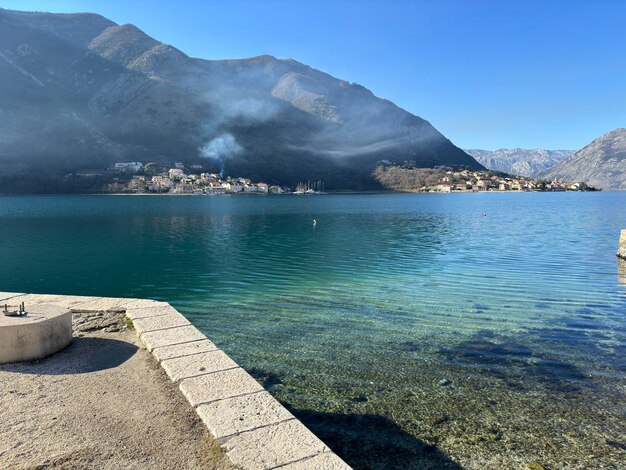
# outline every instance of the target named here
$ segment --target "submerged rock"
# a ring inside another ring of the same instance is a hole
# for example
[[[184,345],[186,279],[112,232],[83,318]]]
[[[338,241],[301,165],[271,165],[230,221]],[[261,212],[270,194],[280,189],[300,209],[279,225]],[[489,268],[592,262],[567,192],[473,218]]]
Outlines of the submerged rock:
[[[359,395],[352,398],[351,399],[352,402],[359,403],[363,403],[368,401],[368,399],[366,396],[362,395]]]
[[[436,415],[427,421],[428,424],[432,427],[438,426],[445,423],[449,420],[449,416],[444,414],[439,414],[441,415]]]

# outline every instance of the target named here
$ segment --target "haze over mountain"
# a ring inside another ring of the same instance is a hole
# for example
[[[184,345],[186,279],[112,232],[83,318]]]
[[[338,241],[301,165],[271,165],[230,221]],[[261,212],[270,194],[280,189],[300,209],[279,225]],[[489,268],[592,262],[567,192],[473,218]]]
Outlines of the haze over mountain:
[[[618,128],[599,137],[586,146],[558,164],[541,174],[542,177],[550,179],[558,179],[566,181],[583,181],[589,184],[605,190],[626,190],[626,128]]]
[[[214,61],[191,58],[176,48],[154,40],[132,25],[119,25],[97,14],[57,14],[17,12],[0,9],[0,183],[4,191],[33,191],[33,183],[46,190],[62,190],[63,175],[80,170],[105,167],[117,161],[202,163],[205,168],[273,183],[290,184],[306,179],[324,179],[327,188],[367,188],[376,185],[370,174],[378,160],[413,160],[421,166],[450,164],[481,168],[475,160],[451,143],[429,123],[376,96],[362,86],[341,80],[291,59],[281,60],[267,55],[248,59]]]
[[[480,163],[488,169],[521,176],[536,177],[541,173],[557,163],[573,154],[575,150],[559,150],[531,149],[513,148],[515,149],[501,149],[493,151],[478,149],[465,149],[466,152],[472,156]]]

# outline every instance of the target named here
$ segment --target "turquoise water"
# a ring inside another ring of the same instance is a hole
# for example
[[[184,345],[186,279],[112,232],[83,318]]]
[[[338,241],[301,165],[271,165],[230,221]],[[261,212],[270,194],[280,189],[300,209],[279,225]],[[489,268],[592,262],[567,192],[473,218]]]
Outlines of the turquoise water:
[[[355,468],[521,468],[535,461],[548,468],[618,468],[626,458],[626,275],[620,277],[615,253],[620,229],[626,227],[626,193],[490,193],[449,195],[218,196],[214,197],[128,196],[37,196],[0,198],[0,290],[68,294],[156,298],[173,304],[262,383]]]

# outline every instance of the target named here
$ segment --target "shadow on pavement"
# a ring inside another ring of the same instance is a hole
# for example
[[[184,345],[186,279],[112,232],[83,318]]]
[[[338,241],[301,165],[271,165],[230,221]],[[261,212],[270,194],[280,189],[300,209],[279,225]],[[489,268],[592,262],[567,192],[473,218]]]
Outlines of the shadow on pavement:
[[[116,339],[89,337],[75,337],[70,345],[61,351],[42,359],[11,364],[0,365],[0,371],[28,374],[43,375],[55,375],[88,373],[117,367],[133,356],[139,348],[134,344]]]

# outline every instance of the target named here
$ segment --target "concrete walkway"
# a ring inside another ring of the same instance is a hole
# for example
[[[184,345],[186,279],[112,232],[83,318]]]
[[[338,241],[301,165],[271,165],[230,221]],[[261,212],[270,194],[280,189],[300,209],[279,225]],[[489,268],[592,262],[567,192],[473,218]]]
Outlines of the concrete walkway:
[[[125,328],[124,313],[95,313],[75,315],[73,343],[64,350],[40,360],[0,366],[0,459],[0,469],[75,469],[79,468],[124,469],[170,468],[175,469],[228,469],[234,467],[188,403],[151,355],[141,347],[135,333]]]

